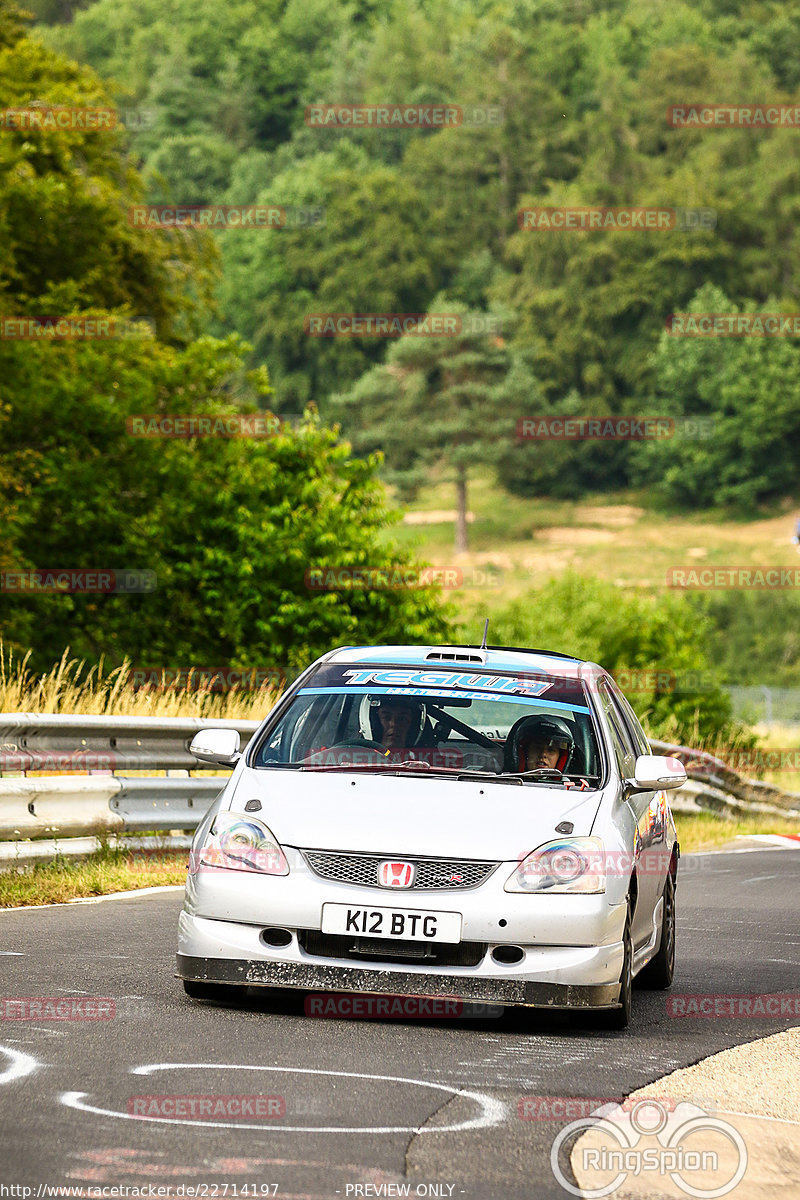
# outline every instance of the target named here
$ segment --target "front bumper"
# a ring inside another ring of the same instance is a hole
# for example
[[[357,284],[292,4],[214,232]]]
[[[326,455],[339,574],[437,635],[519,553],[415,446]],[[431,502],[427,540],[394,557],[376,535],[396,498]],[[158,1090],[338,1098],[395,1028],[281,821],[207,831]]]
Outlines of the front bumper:
[[[176,974],[180,979],[232,985],[430,997],[454,997],[467,1002],[492,1002],[507,1005],[557,1009],[593,1009],[618,1007],[619,984],[585,986],[499,978],[413,972],[341,965],[196,957],[178,954]]]
[[[260,935],[265,925],[207,918],[184,911],[180,914],[177,974],[182,979],[250,986],[452,998],[548,1008],[600,1008],[617,1006],[624,951],[620,933],[602,945],[543,945],[518,942],[525,954],[518,964],[498,963],[491,955],[495,946],[506,944],[495,937],[488,944],[480,962],[472,966],[449,966],[396,960],[362,961],[306,953],[296,928],[284,923],[292,935],[290,944],[278,948],[267,945]]]

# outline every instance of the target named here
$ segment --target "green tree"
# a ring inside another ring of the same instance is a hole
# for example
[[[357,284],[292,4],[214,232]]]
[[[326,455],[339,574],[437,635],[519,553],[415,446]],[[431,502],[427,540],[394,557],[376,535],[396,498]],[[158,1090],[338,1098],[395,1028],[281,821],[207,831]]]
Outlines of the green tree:
[[[142,336],[119,342],[0,346],[0,371],[11,383],[8,416],[2,431],[7,479],[1,480],[3,509],[14,512],[14,568],[61,567],[150,570],[158,577],[156,591],[127,595],[49,595],[5,593],[0,600],[0,626],[5,643],[34,653],[35,666],[48,666],[68,643],[78,656],[118,663],[126,656],[160,665],[277,665],[292,671],[335,643],[442,639],[448,627],[436,589],[316,591],[308,576],[315,568],[387,568],[412,562],[382,536],[393,519],[376,476],[377,460],[360,460],[311,414],[296,431],[285,425],[275,437],[167,439],[132,436],[126,421],[145,414],[230,415],[258,409],[231,401],[246,349],[235,340],[200,339],[185,349],[174,349]],[[251,398],[264,389],[263,377],[250,383]]]
[[[403,497],[412,496],[431,473],[445,471],[456,485],[455,550],[460,553],[467,549],[468,480],[475,467],[495,464],[499,453],[514,440],[516,418],[522,415],[535,384],[522,358],[511,356],[504,339],[496,333],[475,332],[497,317],[492,315],[468,313],[463,306],[450,304],[444,296],[431,307],[431,315],[450,314],[460,322],[459,331],[445,336],[406,334],[390,347],[385,363],[364,375],[349,393],[332,398],[331,405],[359,447],[380,447],[387,457],[387,478],[398,486]]]
[[[629,683],[625,694],[652,735],[697,746],[743,736],[733,719],[730,699],[717,682],[705,647],[714,625],[703,609],[680,596],[631,594],[601,580],[569,572],[539,588],[525,593],[491,618],[491,640],[496,644],[556,649],[597,663]]]
[[[790,495],[797,490],[797,447],[800,442],[800,348],[788,337],[679,337],[663,332],[654,359],[657,392],[654,406],[677,420],[681,438],[643,444],[637,449],[636,476],[669,503],[679,507],[730,506],[749,513],[760,504]],[[740,311],[781,311],[778,303],[734,305],[721,290],[709,285],[699,290],[688,307],[689,312],[734,314]]]

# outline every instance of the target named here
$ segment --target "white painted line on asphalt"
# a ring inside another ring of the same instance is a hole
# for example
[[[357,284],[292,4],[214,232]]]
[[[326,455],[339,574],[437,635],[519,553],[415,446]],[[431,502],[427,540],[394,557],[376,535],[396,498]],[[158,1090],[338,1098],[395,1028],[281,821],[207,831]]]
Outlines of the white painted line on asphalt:
[[[201,1063],[160,1063],[132,1068],[130,1074],[147,1075],[166,1070],[261,1071],[369,1080],[427,1088],[447,1093],[452,1097],[460,1096],[473,1100],[480,1106],[481,1111],[475,1118],[448,1125],[426,1126],[332,1126],[328,1127],[308,1125],[294,1126],[196,1120],[136,1115],[98,1107],[84,1102],[88,1093],[74,1091],[62,1093],[58,1099],[66,1106],[97,1115],[109,1116],[136,1121],[147,1121],[165,1125],[181,1125],[202,1127],[257,1130],[264,1132],[371,1134],[382,1133],[422,1134],[426,1132],[445,1133],[492,1127],[501,1123],[507,1115],[507,1106],[484,1093],[412,1078],[296,1067],[283,1067],[247,1064]]]
[[[41,1064],[32,1056],[5,1046],[0,1046],[0,1053],[7,1055],[11,1060],[9,1066],[0,1075],[0,1085],[13,1082],[33,1073]]]
[[[184,891],[184,884],[176,885],[161,885],[131,890],[94,897],[76,897],[67,901],[48,904],[12,906],[0,908],[0,913],[15,912],[57,908],[77,904],[95,904],[110,900],[133,898],[144,895],[178,891]]]

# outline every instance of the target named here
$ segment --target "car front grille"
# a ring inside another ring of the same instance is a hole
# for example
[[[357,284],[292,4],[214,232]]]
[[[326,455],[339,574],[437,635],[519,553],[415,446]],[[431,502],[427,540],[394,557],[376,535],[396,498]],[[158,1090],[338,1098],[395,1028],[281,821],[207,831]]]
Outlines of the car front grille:
[[[422,965],[455,966],[474,967],[482,961],[487,951],[487,943],[463,942],[458,944],[361,938],[350,935],[335,935],[313,930],[298,930],[298,941],[303,951],[310,955],[336,959],[346,959],[377,962],[396,960],[414,962]]]
[[[484,883],[497,868],[500,863],[484,861],[420,858],[397,856],[397,859],[413,863],[415,867],[415,877],[411,888],[401,890],[434,890],[474,888]],[[311,850],[302,850],[303,855],[314,873],[325,879],[365,887],[379,888],[378,871],[380,863],[391,859],[389,855],[351,854]],[[386,891],[401,891],[397,888],[381,888]]]

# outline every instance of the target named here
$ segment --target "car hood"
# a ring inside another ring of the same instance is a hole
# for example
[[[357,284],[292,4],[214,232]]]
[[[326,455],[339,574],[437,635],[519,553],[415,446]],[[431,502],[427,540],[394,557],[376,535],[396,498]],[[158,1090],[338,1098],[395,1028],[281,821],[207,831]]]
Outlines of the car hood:
[[[241,813],[249,800],[260,799],[262,807],[258,815],[282,845],[305,849],[322,849],[398,855],[422,855],[512,861],[546,841],[559,836],[554,827],[564,819],[574,823],[573,836],[589,835],[603,794],[599,791],[582,794],[562,788],[452,780],[440,777],[413,778],[342,772],[333,773],[246,769],[232,793],[229,809]]]

